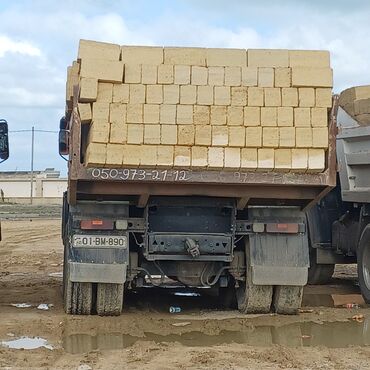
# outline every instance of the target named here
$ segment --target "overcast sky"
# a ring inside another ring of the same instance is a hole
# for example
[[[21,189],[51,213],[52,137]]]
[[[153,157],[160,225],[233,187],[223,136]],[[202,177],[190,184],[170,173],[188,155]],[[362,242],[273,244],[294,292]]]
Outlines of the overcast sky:
[[[370,83],[370,0],[364,0],[269,0],[250,1],[244,0],[156,0],[115,1],[101,0],[0,0],[0,117],[8,120],[11,131],[28,130],[34,125],[36,129],[57,131],[59,119],[64,113],[64,104],[66,67],[76,58],[79,38],[85,38],[122,44],[257,48],[330,49],[334,76],[334,90],[338,92],[350,86]],[[65,172],[66,164],[57,154],[57,134],[36,132],[35,169],[54,167]],[[29,132],[10,132],[11,158],[1,165],[1,170],[25,170],[30,169],[31,136]]]

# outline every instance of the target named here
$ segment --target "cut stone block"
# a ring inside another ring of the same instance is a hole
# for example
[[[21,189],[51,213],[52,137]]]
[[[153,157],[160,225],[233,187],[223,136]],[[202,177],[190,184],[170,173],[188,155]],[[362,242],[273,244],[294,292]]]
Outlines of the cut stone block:
[[[174,147],[172,146],[164,146],[160,145],[162,146],[157,146],[157,168],[165,168],[172,167],[174,164]]]
[[[110,143],[123,144],[127,142],[127,134],[128,126],[127,124],[111,123],[110,126],[110,130],[109,141]]]
[[[234,106],[229,106],[227,109],[227,125],[234,126],[242,126],[244,125],[243,108],[244,107]]]
[[[222,86],[224,85],[225,77],[225,68],[223,67],[219,67],[215,66],[217,67],[209,67],[208,70],[208,84],[212,86]]]
[[[261,147],[262,145],[262,127],[247,127],[246,130],[246,136],[245,134],[246,140],[246,147]]]
[[[209,48],[207,51],[207,66],[247,66],[247,54],[245,49],[235,49],[213,48]]]
[[[314,107],[315,105],[315,92],[314,88],[298,88],[299,100],[299,107]]]
[[[212,135],[211,126],[196,126],[195,129],[195,145],[208,146],[210,146],[212,141]]]
[[[265,106],[268,107],[277,107],[281,106],[281,89],[279,88],[265,88],[264,91],[264,96]]]
[[[320,172],[324,171],[325,167],[325,151],[322,149],[309,149],[308,152],[308,171],[311,172]]]
[[[145,103],[146,93],[146,89],[145,85],[139,84],[130,84],[129,89],[129,103],[132,104],[141,104]]]
[[[196,103],[197,101],[197,86],[191,85],[182,85],[184,86],[180,86],[180,104],[188,104],[192,105]]]
[[[255,170],[257,167],[257,149],[253,148],[242,148],[241,151],[241,169],[248,170]]]
[[[173,84],[174,80],[174,70],[173,65],[163,64],[162,64],[158,66],[158,83],[161,84]]]
[[[166,104],[178,104],[180,101],[180,90],[178,85],[164,85],[163,88],[163,103]]]
[[[118,124],[122,125],[126,123],[126,106],[125,104],[115,103],[111,103],[110,106],[109,122]]]
[[[133,46],[122,46],[121,51],[121,58],[124,63],[133,64],[147,64],[158,65],[163,63],[163,47]]]
[[[231,105],[235,106],[239,106],[243,107],[247,105],[247,87],[231,87]]]
[[[141,152],[141,146],[139,145],[124,145],[123,150],[123,165],[134,166],[139,166],[140,162]]]
[[[141,65],[139,64],[125,64],[124,73],[124,82],[127,83],[132,83],[139,84],[142,82],[141,77]]]
[[[144,118],[144,123],[147,124],[157,124],[159,123],[160,113],[159,114],[160,108],[159,110],[160,106],[157,104],[144,104],[143,110]]]
[[[144,125],[144,144],[160,144],[160,132],[161,126],[159,125],[152,125],[148,124],[150,125]]]
[[[175,145],[178,143],[177,140],[177,132],[178,126],[176,125],[161,125],[161,144],[170,145]]]
[[[225,66],[225,86],[240,86],[241,84],[241,68],[236,66],[232,67],[227,66],[226,68]]]
[[[308,150],[306,149],[292,149],[292,172],[306,172],[306,171],[308,167]]]
[[[142,145],[140,149],[140,166],[142,167],[146,167],[153,168],[157,166],[158,160],[157,155],[158,157],[158,146],[154,145]]]
[[[243,86],[249,86],[247,87],[257,86],[258,82],[258,72],[257,67],[242,67],[241,84]]]
[[[127,104],[127,115],[126,117],[127,123],[143,123],[143,104]]]
[[[191,84],[194,85],[207,85],[208,81],[208,71],[206,67],[194,66],[192,66],[191,69]]]
[[[178,85],[183,85],[190,84],[190,75],[191,67],[188,65],[175,65],[174,68],[174,83]]]
[[[277,126],[277,108],[275,107],[262,107],[261,110],[261,126]]]
[[[251,87],[249,88],[248,89],[248,106],[252,106],[263,107],[264,105],[264,92],[263,88],[259,87]]]
[[[292,166],[292,157],[291,150],[289,149],[276,149],[274,155],[275,153],[275,170],[279,171],[280,172],[288,172],[291,170]]]
[[[206,49],[202,48],[193,48],[189,47],[185,48],[179,47],[164,47],[164,64],[185,65],[202,66],[206,66]]]
[[[161,85],[147,85],[146,88],[146,103],[151,104],[162,104],[163,102],[163,86]]]
[[[311,145],[315,148],[328,148],[328,128],[324,127],[316,127],[312,129],[312,139],[313,145]]]
[[[289,67],[289,50],[281,50],[275,49],[277,50],[265,49],[249,49],[247,53],[248,53],[248,66],[263,67]]]
[[[84,103],[94,102],[97,100],[98,80],[94,78],[81,78],[80,85],[80,91],[79,102]]]
[[[298,105],[298,89],[296,88],[282,88],[282,106],[297,107]]]
[[[164,104],[160,106],[160,123],[163,124],[176,124],[176,105],[174,105]]]
[[[224,148],[220,147],[209,147],[208,150],[208,168],[213,169],[220,169],[224,167]]]
[[[244,107],[244,125],[247,126],[259,126],[261,122],[260,121],[260,112],[261,108],[259,107],[254,107],[246,106],[248,107]]]
[[[119,61],[120,57],[121,50],[119,45],[107,43],[81,39],[79,43],[78,56],[78,60],[89,59],[101,59],[107,61]]]
[[[236,148],[226,147],[224,153],[224,165],[225,169],[232,169],[237,170],[240,168],[241,162],[241,153],[240,148]]]
[[[279,145],[279,128],[275,127],[264,127],[263,130],[262,139],[263,137],[263,142],[262,146],[265,147],[272,147],[277,148]]]
[[[320,50],[321,51],[311,50],[291,50],[289,52],[290,66],[295,67],[330,67],[330,55],[328,51],[324,51]]]
[[[106,156],[106,144],[98,143],[94,143],[92,142],[88,144],[86,152],[86,157],[85,159],[87,166],[96,165],[103,165],[105,164]]]
[[[194,124],[197,125],[209,125],[210,123],[210,108],[209,106],[195,105],[194,108]]]
[[[108,143],[106,149],[106,163],[107,165],[116,166],[120,166],[122,165],[123,157],[123,145],[118,144]]]
[[[294,122],[293,113],[293,107],[278,107],[277,110],[277,125],[280,126],[293,126],[293,120]]]
[[[212,146],[227,146],[228,144],[228,128],[225,126],[215,126],[213,127],[212,128]]]
[[[226,125],[227,119],[227,113],[226,106],[211,106],[211,112],[210,121],[211,125]]]
[[[180,145],[190,146],[194,145],[195,139],[194,140],[195,132],[195,126],[193,125],[177,125],[178,131],[177,129],[178,133],[177,143]]]
[[[294,125],[297,127],[310,127],[311,125],[311,109],[309,108],[294,108]]]
[[[176,120],[177,124],[187,124],[192,125],[193,123],[193,106],[191,105],[177,105],[177,113]]]
[[[93,110],[92,112],[93,116],[93,120],[99,120],[108,122],[109,120],[109,110],[110,104],[108,103],[102,102],[104,103],[96,102],[94,103],[93,104]]]
[[[111,83],[104,83],[100,82],[98,83],[97,94],[97,101],[100,102],[104,102],[111,103],[113,99],[113,84]]]
[[[88,142],[102,143],[106,143],[109,142],[110,125],[108,121],[104,120],[94,120],[91,125],[90,128],[88,138]]]
[[[214,89],[214,104],[217,105],[230,105],[231,101],[231,98],[230,87],[222,86],[215,86]]]
[[[301,67],[292,67],[292,87],[333,87],[333,78],[332,69],[328,68],[323,68]]]
[[[274,149],[270,148],[259,148],[258,151],[258,170],[266,171],[270,171],[274,169],[274,164],[275,160],[274,155]]]
[[[330,108],[332,105],[332,92],[331,88],[317,88],[316,90],[315,88],[316,98],[316,107]]]
[[[296,144],[295,141],[295,128],[293,127],[282,127],[280,128],[279,129],[279,147],[286,148],[294,148]]]
[[[191,167],[194,168],[206,168],[208,164],[208,147],[194,146],[191,149]]]
[[[229,140],[228,140],[230,148],[231,147],[244,147],[245,145],[245,128],[243,127],[239,127],[235,126],[237,127],[230,127],[228,128],[229,134]]]
[[[328,125],[328,109],[326,108],[311,108],[311,126],[314,127],[327,127]]]
[[[91,105],[88,103],[78,103],[78,110],[80,117],[80,119],[82,124],[87,124],[91,122],[92,118],[92,114]]]
[[[129,124],[127,127],[127,143],[130,144],[143,144],[144,140],[144,125],[142,124]]]
[[[157,84],[158,80],[157,75],[157,65],[145,64],[143,64],[141,74],[142,74],[141,79],[142,83],[145,84]]]
[[[308,148],[312,147],[313,143],[312,142],[312,128],[308,127],[300,127],[296,128],[296,147],[299,148]]]
[[[113,84],[113,103],[128,103],[129,101],[129,85],[123,84]]]
[[[186,168],[190,166],[191,164],[191,149],[190,147],[182,146],[175,146],[174,151],[174,166],[178,168]]]
[[[258,68],[258,86],[261,87],[274,87],[274,69],[272,68]]]
[[[291,85],[291,69],[289,68],[275,68],[275,72],[274,85],[276,87],[290,87]]]
[[[213,90],[213,86],[197,86],[197,104],[202,105],[212,105],[213,103],[214,97]]]

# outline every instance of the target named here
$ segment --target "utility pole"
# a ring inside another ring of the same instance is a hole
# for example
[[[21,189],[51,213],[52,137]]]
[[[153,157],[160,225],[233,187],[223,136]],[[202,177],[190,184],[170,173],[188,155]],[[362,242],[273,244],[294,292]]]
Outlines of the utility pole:
[[[32,126],[32,131],[31,150],[31,180],[30,197],[30,202],[32,205],[33,201],[33,187],[34,167],[33,169],[34,163],[34,126]]]

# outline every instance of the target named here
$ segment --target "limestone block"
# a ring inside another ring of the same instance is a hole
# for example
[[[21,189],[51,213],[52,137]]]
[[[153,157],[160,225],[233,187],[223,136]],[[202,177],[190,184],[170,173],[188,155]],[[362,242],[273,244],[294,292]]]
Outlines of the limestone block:
[[[227,108],[227,125],[234,126],[242,126],[244,125],[243,108],[244,107],[234,106],[230,106],[228,107]]]
[[[326,108],[311,108],[311,126],[314,127],[327,127],[328,125],[328,109]]]
[[[127,115],[126,117],[127,123],[143,123],[143,104],[127,104]]]
[[[106,149],[106,163],[107,165],[116,166],[120,166],[122,165],[123,157],[123,145],[119,144],[108,143]]]
[[[80,118],[82,124],[87,124],[91,122],[92,118],[92,114],[91,105],[88,103],[78,103],[78,110]]]
[[[249,87],[248,90],[248,106],[252,106],[263,107],[264,105],[264,92],[263,88],[259,87]]]
[[[258,68],[258,86],[261,87],[273,87],[274,85],[274,69],[272,68]]]
[[[278,107],[282,105],[281,102],[281,89],[279,88],[265,88],[264,90],[264,94],[265,106],[268,107]]]
[[[120,57],[120,47],[119,45],[107,43],[88,40],[81,39],[79,43],[78,56],[78,60],[89,59],[101,59],[107,61],[119,61]]]
[[[308,150],[306,149],[292,149],[292,172],[306,172],[306,171],[308,167]]]
[[[87,147],[85,162],[86,160],[86,165],[90,166],[93,165],[103,165],[105,164],[106,156],[106,145],[107,144],[90,142]]]
[[[226,106],[211,106],[211,110],[210,121],[211,125],[226,125],[227,121],[227,113]]]
[[[286,148],[291,148],[295,147],[296,143],[295,142],[295,128],[293,127],[280,127],[279,130],[279,147]]]
[[[180,145],[190,146],[194,145],[195,139],[195,126],[193,125],[177,125],[178,131],[177,143]]]
[[[191,69],[191,84],[194,85],[207,85],[208,81],[208,71],[206,67],[196,66],[192,66]]]
[[[157,168],[165,168],[172,167],[174,164],[174,147],[172,146],[167,146],[159,145],[161,146],[157,146]]]
[[[332,105],[332,92],[331,88],[317,88],[316,90],[315,88],[315,93],[316,97],[315,101],[316,103],[316,107],[330,108]]]
[[[208,164],[208,147],[194,146],[191,149],[191,167],[194,168],[206,168]]]
[[[208,67],[208,84],[212,86],[222,86],[224,85],[225,77],[225,69],[224,67],[220,67],[214,66],[216,67]]]
[[[258,72],[257,67],[242,67],[241,84],[243,86],[249,86],[247,87],[257,86],[258,82]]]
[[[214,89],[214,104],[217,105],[230,105],[231,101],[231,92],[230,87],[222,86],[215,86]]]
[[[127,125],[127,143],[130,144],[143,144],[144,140],[144,125],[142,124],[131,124]]]
[[[311,125],[311,109],[309,108],[294,108],[294,125],[297,127],[310,127]]]
[[[319,50],[289,50],[290,67],[330,67],[330,55],[328,51]]]
[[[275,153],[275,170],[279,171],[280,172],[288,172],[291,170],[292,166],[292,158],[291,149],[276,149],[274,155]]]
[[[291,85],[291,69],[289,68],[275,68],[274,85],[276,87],[290,87]]]
[[[133,46],[122,46],[121,51],[121,58],[124,63],[133,64],[145,64],[158,65],[163,63],[163,47]]]
[[[309,149],[308,152],[308,172],[320,172],[324,171],[325,167],[325,151],[322,149]]]
[[[182,146],[175,146],[174,151],[174,166],[178,168],[185,168],[190,166],[191,164],[191,149],[190,147]]]
[[[210,106],[196,105],[194,107],[194,124],[197,125],[209,125],[210,123]]]
[[[190,84],[190,75],[191,67],[188,65],[175,65],[174,68],[174,83],[178,85],[183,85]]]
[[[212,130],[211,126],[201,126],[197,125],[199,126],[195,126],[195,145],[205,146],[209,146],[211,145],[212,137]]]
[[[113,103],[128,103],[129,101],[129,85],[125,84],[113,84]]]
[[[241,67],[233,66],[235,67],[226,66],[225,69],[225,86],[240,86],[241,84]]]
[[[279,146],[279,128],[275,127],[263,127],[263,135],[262,133],[263,142],[262,146],[265,147],[273,147],[275,148]]]
[[[299,102],[299,107],[314,107],[315,105],[315,92],[314,88],[298,88]]]
[[[240,148],[236,148],[226,147],[224,153],[224,167],[227,169],[232,169],[236,170],[240,168],[241,162],[241,152]]]
[[[191,85],[182,85],[184,86],[180,86],[180,104],[188,104],[192,105],[196,103],[197,99],[197,86]]]
[[[163,102],[163,86],[161,85],[147,85],[146,88],[146,103],[151,104],[162,104]]]
[[[282,88],[282,106],[297,107],[298,105],[298,89],[296,88]]]
[[[144,122],[146,124],[157,124],[159,123],[160,115],[160,105],[156,104],[144,104],[143,108]]]
[[[94,102],[92,106],[93,106],[92,114],[93,116],[93,120],[100,120],[108,122],[109,120],[109,110],[110,104],[108,103],[103,102],[103,103],[98,102]]]
[[[159,125],[152,125],[150,124],[146,125],[145,123],[144,128],[144,144],[160,144],[160,132],[161,126]]]
[[[246,106],[248,107],[244,107],[244,125],[247,126],[259,126],[260,124],[260,112],[261,108],[259,107],[254,107]]]
[[[90,127],[88,138],[88,142],[102,143],[106,143],[109,142],[110,125],[108,121],[104,120],[99,120],[95,119],[92,123]]]
[[[247,127],[246,130],[246,147],[261,147],[262,145],[262,127]]]
[[[124,82],[127,83],[132,83],[139,84],[142,82],[141,75],[141,66],[142,65],[134,63],[136,64],[125,64],[124,73]]]
[[[228,130],[229,134],[229,138],[228,142],[230,147],[244,147],[245,145],[245,128],[236,126],[234,127],[229,127]]]
[[[208,168],[217,170],[218,169],[222,169],[224,166],[224,148],[220,147],[209,147],[208,150]]]
[[[209,48],[207,51],[207,66],[247,66],[247,54],[245,49],[235,49],[213,48]]]
[[[120,124],[122,125],[126,123],[126,106],[125,104],[117,103],[111,103],[110,106],[109,122],[111,123],[115,123]]]
[[[255,170],[257,167],[257,149],[255,148],[242,148],[241,151],[241,169],[246,170]]]
[[[174,105],[164,104],[160,106],[160,123],[163,124],[176,124],[176,105]]]
[[[312,142],[312,128],[308,127],[300,127],[296,128],[296,147],[299,148],[308,148],[312,147],[313,143]]]
[[[141,78],[141,82],[144,84],[155,84],[158,82],[157,73],[157,65],[145,64],[142,65]]]
[[[326,127],[316,127],[312,129],[312,139],[313,145],[311,145],[315,148],[328,148],[328,128]]]
[[[212,129],[212,146],[227,146],[228,144],[228,128],[225,126],[213,126]]]
[[[275,107],[262,107],[261,110],[261,126],[277,126],[277,108]]]
[[[178,104],[180,100],[180,90],[178,85],[164,85],[163,88],[163,103],[166,104]]]
[[[97,99],[95,99],[99,102],[104,102],[111,103],[113,100],[113,84],[111,83],[106,83],[100,82],[98,83],[97,94]]]
[[[192,125],[193,123],[193,106],[191,105],[177,105],[177,111],[176,120],[177,124],[187,124]]]
[[[158,146],[154,145],[142,145],[140,149],[140,166],[142,167],[146,167],[153,168],[157,166],[158,160],[157,155],[158,157]]]
[[[178,126],[176,125],[161,125],[161,137],[160,142],[161,144],[170,145],[175,145],[178,143],[177,140],[177,132]]]
[[[158,83],[161,84],[173,84],[174,80],[174,70],[173,65],[166,64],[162,64],[158,66]]]
[[[181,47],[164,47],[164,64],[185,65],[202,66],[206,66],[206,49],[202,48],[193,48],[189,47],[185,48]]]
[[[123,159],[122,164],[124,165],[133,166],[137,166],[140,164],[141,150],[141,146],[139,145],[124,145],[123,148]]]
[[[277,125],[280,126],[293,126],[293,120],[294,122],[293,113],[293,107],[278,107],[277,110]]]
[[[109,141],[110,143],[123,144],[127,142],[127,134],[128,126],[127,124],[111,123],[110,126],[110,130]]]
[[[299,67],[292,67],[292,87],[333,87],[333,78],[332,69],[328,68]]]
[[[146,94],[146,90],[145,85],[139,84],[130,84],[129,89],[129,103],[132,104],[141,104],[145,103]]]
[[[235,106],[239,106],[243,107],[247,105],[247,87],[231,87],[231,105]]]
[[[274,169],[274,164],[275,160],[274,155],[274,149],[270,148],[259,148],[258,151],[258,170],[266,171],[270,171]]]
[[[81,78],[80,85],[80,91],[79,102],[83,103],[87,103],[96,101],[97,97],[98,84],[98,80],[94,78]]]
[[[275,49],[277,50],[269,49],[248,49],[248,66],[263,67],[289,67],[289,50],[283,50]]]
[[[213,90],[213,86],[197,86],[197,104],[202,105],[212,105],[213,103],[214,97]]]

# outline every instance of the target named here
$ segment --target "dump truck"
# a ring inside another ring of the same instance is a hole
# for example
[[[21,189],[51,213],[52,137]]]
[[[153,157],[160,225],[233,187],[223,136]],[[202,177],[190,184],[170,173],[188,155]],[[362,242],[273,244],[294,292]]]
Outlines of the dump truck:
[[[9,149],[8,130],[8,124],[6,120],[2,119],[0,119],[0,164],[9,158]],[[2,238],[1,229],[1,221],[0,223],[0,242]]]
[[[309,281],[314,284],[323,284],[329,281],[334,271],[335,264],[357,263],[360,290],[366,303],[370,303],[370,185],[370,85],[348,88],[340,96],[337,120],[338,131],[336,149],[338,168],[338,185],[314,207],[308,211],[307,216],[309,229],[311,264],[309,275]],[[356,107],[360,107],[359,111]]]
[[[62,235],[64,247],[63,293],[65,312],[74,314],[120,315],[126,291],[151,286],[169,287],[171,280],[185,287],[208,289],[218,292],[221,302],[236,302],[240,312],[295,314],[301,306],[303,287],[307,284],[309,261],[309,244],[305,211],[330,191],[336,184],[335,142],[337,98],[332,96],[332,74],[328,51],[229,49],[123,46],[81,39],[77,60],[67,69],[66,114],[60,122],[59,150],[68,162],[68,188],[63,201]]]

